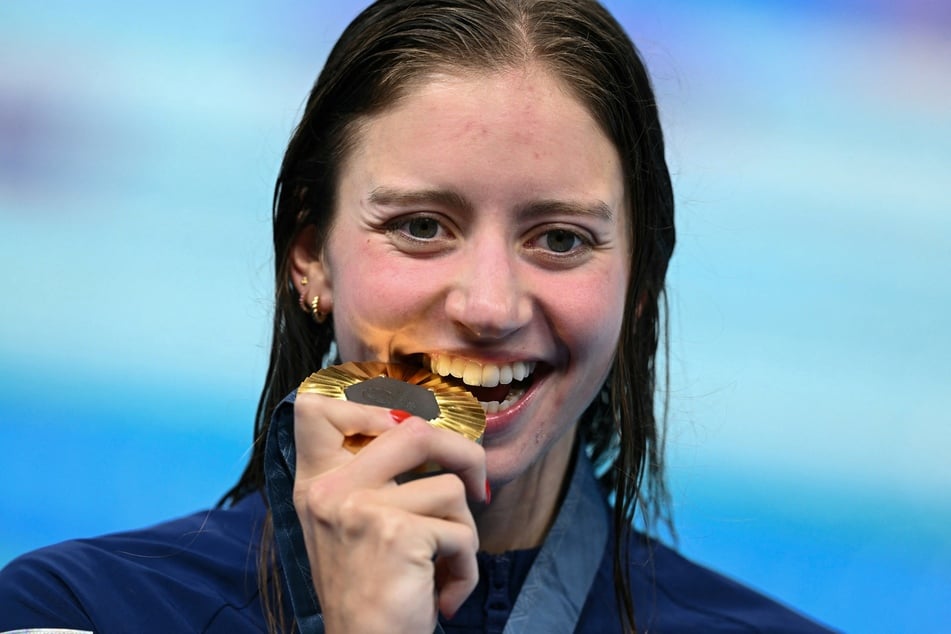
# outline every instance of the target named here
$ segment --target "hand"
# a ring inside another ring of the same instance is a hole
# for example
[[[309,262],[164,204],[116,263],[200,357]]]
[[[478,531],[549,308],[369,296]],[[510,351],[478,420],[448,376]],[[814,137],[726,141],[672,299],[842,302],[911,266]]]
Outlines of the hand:
[[[478,574],[475,556],[479,537],[466,499],[485,500],[485,457],[481,446],[455,433],[433,427],[417,416],[397,422],[400,417],[383,408],[352,403],[312,394],[299,394],[295,406],[296,473],[294,499],[327,632],[433,632],[438,611],[451,617],[476,585]],[[430,461],[440,465],[447,473],[396,484],[396,477]],[[344,447],[344,438],[357,434],[377,437],[356,455]]]

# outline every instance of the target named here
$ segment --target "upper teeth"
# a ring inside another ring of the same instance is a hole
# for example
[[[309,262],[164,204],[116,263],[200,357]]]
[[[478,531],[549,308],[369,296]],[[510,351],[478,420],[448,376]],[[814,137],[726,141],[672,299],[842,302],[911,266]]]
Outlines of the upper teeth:
[[[440,354],[431,354],[430,359],[430,367],[433,372],[442,376],[452,376],[462,379],[465,384],[473,386],[492,387],[517,381],[523,380],[532,374],[536,366],[536,362],[517,362],[505,364],[483,363],[463,358]]]

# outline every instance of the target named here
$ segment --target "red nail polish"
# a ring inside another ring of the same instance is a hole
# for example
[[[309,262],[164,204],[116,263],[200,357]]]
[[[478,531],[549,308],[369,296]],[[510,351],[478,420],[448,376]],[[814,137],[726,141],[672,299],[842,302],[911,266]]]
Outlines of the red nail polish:
[[[412,415],[412,414],[406,411],[397,409],[391,409],[389,413],[392,419],[397,423],[401,423]]]
[[[491,504],[491,488],[488,479],[486,479],[485,486],[485,504]]]

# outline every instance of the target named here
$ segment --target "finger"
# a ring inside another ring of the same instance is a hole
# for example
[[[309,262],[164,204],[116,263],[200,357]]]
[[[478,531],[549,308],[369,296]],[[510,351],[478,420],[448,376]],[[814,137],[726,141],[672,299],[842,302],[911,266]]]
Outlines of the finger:
[[[312,393],[303,393],[298,395],[295,401],[295,423],[301,417],[306,419],[317,418],[329,421],[342,436],[348,436],[360,433],[367,435],[377,435],[398,424],[392,410],[382,407],[358,403],[324,396]]]
[[[358,435],[369,436],[376,436],[395,426],[398,422],[387,408],[359,404],[309,393],[298,394],[294,407],[295,437],[299,468],[301,462],[306,467],[317,462],[329,452],[337,452],[344,444],[345,438]]]
[[[434,427],[419,417],[411,417],[380,436],[358,454],[354,460],[354,476],[359,486],[373,487],[382,484],[381,478],[391,479],[398,475],[412,470],[425,463],[432,462],[455,474],[463,481],[469,499],[480,501],[484,499],[486,478],[485,453],[481,446],[453,431]]]
[[[383,489],[367,490],[368,494],[374,498],[372,502],[396,507],[415,515],[425,516],[452,521],[466,525],[477,535],[474,520],[466,500],[464,483],[456,474],[445,473],[417,480],[395,487]]]
[[[436,540],[435,559],[435,581],[438,598],[437,603],[440,610],[445,617],[452,617],[477,585],[479,575],[476,554],[478,547],[478,540],[475,532],[458,523],[441,520],[429,520]]]

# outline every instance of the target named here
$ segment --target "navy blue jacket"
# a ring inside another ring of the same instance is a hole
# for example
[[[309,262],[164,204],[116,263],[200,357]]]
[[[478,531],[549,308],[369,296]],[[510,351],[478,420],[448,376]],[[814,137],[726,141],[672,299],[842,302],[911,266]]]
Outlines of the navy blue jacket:
[[[0,631],[33,627],[59,627],[100,632],[198,632],[235,634],[265,631],[256,578],[258,547],[266,509],[261,495],[250,495],[231,508],[206,511],[149,528],[91,539],[70,541],[20,556],[0,572]],[[632,541],[631,574],[639,629],[659,632],[821,632],[827,630],[783,606],[731,580],[691,562],[661,544],[652,543],[653,565],[648,565],[648,541],[636,534]],[[514,594],[538,553],[531,551],[520,551],[502,556],[479,555],[484,578],[453,622],[443,624],[446,632],[499,631],[510,608],[499,602],[500,588]],[[613,579],[610,538],[583,607],[575,632],[600,633],[618,631]]]

